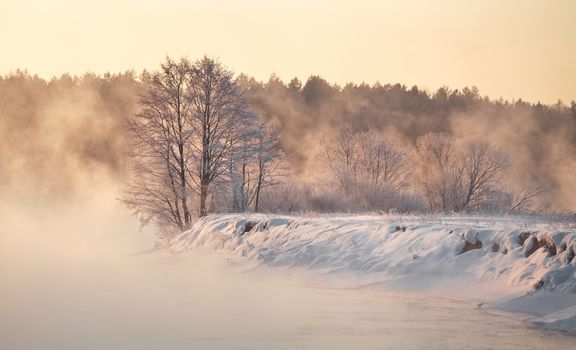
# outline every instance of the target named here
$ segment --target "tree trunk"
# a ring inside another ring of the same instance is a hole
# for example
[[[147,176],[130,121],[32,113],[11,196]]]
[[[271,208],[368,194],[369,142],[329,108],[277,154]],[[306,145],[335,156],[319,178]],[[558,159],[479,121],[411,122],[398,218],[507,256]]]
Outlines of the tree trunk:
[[[255,192],[255,200],[254,211],[257,212],[259,211],[259,199],[261,187],[261,181],[259,180],[257,184],[257,186]]]
[[[257,179],[257,183],[255,191],[255,200],[254,211],[257,212],[259,211],[259,201],[260,193],[262,185],[264,178],[264,172],[262,158],[260,155],[259,160],[258,175]]]
[[[207,209],[206,205],[208,193],[208,180],[207,178],[203,178],[201,179],[200,190],[200,217],[203,217],[207,215]]]
[[[180,157],[179,161],[180,171],[181,193],[181,204],[184,217],[184,224],[183,222],[184,229],[189,229],[191,222],[191,215],[188,208],[187,204],[187,200],[186,187],[187,187],[186,180],[186,171],[184,163],[184,152],[183,145],[181,142],[179,145],[179,157]]]

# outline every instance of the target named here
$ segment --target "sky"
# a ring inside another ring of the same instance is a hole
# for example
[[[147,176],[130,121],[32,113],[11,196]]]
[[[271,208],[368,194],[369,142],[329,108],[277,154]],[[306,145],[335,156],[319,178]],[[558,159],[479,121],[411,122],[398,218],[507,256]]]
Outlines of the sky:
[[[519,99],[547,103],[576,101],[576,0],[497,0],[469,1],[459,0],[347,1],[325,0],[295,0],[287,1],[253,0],[242,1],[126,0],[73,1],[65,0],[0,0],[0,75],[21,68],[45,78],[68,72],[74,74],[116,72],[157,68],[166,55],[196,58],[206,54],[218,58],[231,69],[265,81],[274,72],[287,82],[294,76],[304,80],[313,73],[342,86],[345,82],[398,83],[434,90],[442,86],[457,88],[474,85],[491,98]]]

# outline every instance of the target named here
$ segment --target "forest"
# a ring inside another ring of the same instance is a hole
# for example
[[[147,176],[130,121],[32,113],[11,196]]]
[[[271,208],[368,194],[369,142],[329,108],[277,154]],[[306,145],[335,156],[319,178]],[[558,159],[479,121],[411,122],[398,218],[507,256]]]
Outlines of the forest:
[[[196,60],[166,58],[157,70],[100,75],[89,73],[79,76],[64,75],[47,80],[20,69],[0,77],[0,186],[14,188],[43,200],[66,199],[94,181],[111,181],[123,184],[122,202],[139,214],[143,224],[151,223],[175,232],[187,229],[196,218],[215,212],[361,212],[502,213],[542,212],[567,213],[576,211],[576,176],[576,101],[548,104],[483,96],[477,87],[426,89],[386,83],[349,83],[341,87],[318,76],[284,82],[274,74],[265,82],[243,74],[234,74],[220,61],[207,57]],[[214,125],[212,142],[201,130]],[[177,96],[178,108],[169,100]]]

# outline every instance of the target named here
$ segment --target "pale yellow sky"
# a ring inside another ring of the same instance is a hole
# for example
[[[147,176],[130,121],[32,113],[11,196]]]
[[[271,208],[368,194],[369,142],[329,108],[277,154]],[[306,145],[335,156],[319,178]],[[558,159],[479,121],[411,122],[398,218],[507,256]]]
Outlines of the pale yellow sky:
[[[79,74],[88,71],[100,73],[157,67],[165,55],[197,57],[206,54],[218,57],[233,70],[264,79],[274,72],[287,81],[295,75],[304,80],[311,74],[318,74],[330,81],[342,84],[348,81],[415,84],[432,90],[444,85],[454,88],[475,85],[492,98],[518,98],[549,103],[576,100],[576,0],[435,0],[369,1],[301,0],[279,1],[267,0],[229,1],[221,0],[199,1],[169,0],[0,0],[0,75],[21,67],[46,78],[68,72]]]

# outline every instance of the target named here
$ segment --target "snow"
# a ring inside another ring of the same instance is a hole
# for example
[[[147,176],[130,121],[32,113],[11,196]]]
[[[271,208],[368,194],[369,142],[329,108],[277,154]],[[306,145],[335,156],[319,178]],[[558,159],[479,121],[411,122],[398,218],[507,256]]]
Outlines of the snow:
[[[496,306],[501,310],[521,313],[526,315],[525,319],[533,324],[550,329],[560,330],[572,333],[576,333],[576,294],[568,294],[560,292],[541,291],[537,291],[507,301]]]
[[[453,217],[374,215],[361,216],[357,215],[291,216],[252,214],[232,215],[206,216],[172,242],[170,249],[178,254],[191,250],[210,251],[252,262],[255,269],[272,269],[289,277],[290,273],[310,274],[314,283],[336,287],[353,287],[374,286],[405,291],[427,291],[463,298],[470,298],[505,311],[519,312],[530,315],[527,319],[535,324],[550,328],[576,332],[576,229],[572,223],[538,220],[520,217]]]
[[[527,314],[541,317],[550,314],[569,308],[572,306],[576,305],[576,294],[568,294],[560,292],[540,291],[536,291],[506,301],[498,306],[499,309],[507,311],[527,313]]]
[[[532,320],[533,323],[543,326],[547,328],[561,330],[570,332],[574,332],[576,321],[576,305],[572,306],[547,315]]]

